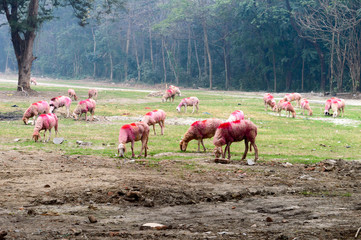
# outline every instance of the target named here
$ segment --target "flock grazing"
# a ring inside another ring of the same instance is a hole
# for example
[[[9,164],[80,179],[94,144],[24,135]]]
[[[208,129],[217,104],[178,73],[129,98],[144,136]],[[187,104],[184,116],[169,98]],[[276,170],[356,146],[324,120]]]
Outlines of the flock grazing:
[[[242,110],[237,110],[232,113],[226,121],[214,118],[207,119],[193,122],[185,133],[180,143],[180,147],[181,151],[186,151],[189,142],[196,139],[198,143],[198,153],[202,144],[203,152],[207,152],[202,139],[213,138],[214,152],[216,159],[223,158],[231,158],[230,146],[234,142],[245,141],[245,150],[241,160],[246,158],[248,151],[254,149],[255,153],[255,162],[258,158],[258,149],[256,144],[257,130],[257,126],[249,120],[245,120],[245,115]],[[85,120],[88,121],[87,113],[91,114],[90,122],[94,119],[96,104],[94,98],[98,98],[98,92],[95,88],[88,91],[88,99],[79,101],[71,116],[70,113],[70,106],[73,100],[79,100],[74,89],[68,89],[68,96],[60,96],[52,98],[49,103],[46,101],[39,101],[31,104],[24,114],[22,119],[25,124],[29,124],[29,119],[33,117],[34,132],[32,136],[36,143],[40,138],[40,131],[44,130],[44,141],[50,141],[51,131],[54,127],[56,135],[58,132],[58,118],[55,114],[58,108],[65,107],[67,112],[66,116],[78,120],[85,114]],[[126,147],[126,143],[131,143],[132,158],[134,155],[134,142],[141,141],[140,157],[144,150],[144,157],[148,156],[147,155],[150,126],[153,126],[154,135],[156,135],[155,125],[159,124],[161,130],[160,134],[164,136],[164,131],[166,116],[166,112],[160,109],[156,109],[145,114],[141,121],[123,125],[120,129],[119,134],[118,157],[125,157]],[[263,96],[265,111],[267,111],[269,107],[280,115],[283,109],[289,116],[296,117],[296,112],[291,102],[296,101],[296,106],[303,110],[302,115],[307,111],[310,117],[313,113],[309,101],[301,96],[299,93],[293,93],[287,94],[277,102],[271,93],[267,93]],[[344,114],[345,103],[344,99],[332,98],[326,101],[324,115],[331,115],[329,111],[332,111],[332,116],[336,117]],[[188,105],[193,107],[192,113],[199,110],[199,99],[196,97],[188,97],[182,99],[176,109],[179,113],[183,106],[186,113]],[[168,101],[173,102],[176,95],[181,96],[180,88],[172,85],[171,84],[162,97],[162,102]],[[45,140],[45,134],[49,130],[49,138]]]

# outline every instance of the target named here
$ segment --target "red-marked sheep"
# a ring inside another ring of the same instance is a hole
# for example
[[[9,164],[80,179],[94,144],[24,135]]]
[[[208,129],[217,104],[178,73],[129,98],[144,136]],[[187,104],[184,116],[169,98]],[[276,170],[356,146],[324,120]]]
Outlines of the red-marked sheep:
[[[70,106],[72,101],[69,97],[63,96],[57,96],[59,97],[52,98],[49,104],[50,106],[50,112],[55,113],[57,109],[65,106],[66,108],[67,113],[67,117],[71,116],[70,115]]]
[[[248,152],[248,143],[250,143],[250,150],[252,150],[252,145],[255,151],[255,162],[258,158],[258,150],[257,146],[255,142],[257,134],[257,128],[255,124],[248,120],[240,120],[242,121],[226,122],[221,124],[217,129],[214,136],[213,143],[215,146],[214,153],[217,160],[221,155],[223,159],[228,150],[228,159],[232,158],[231,157],[230,152],[230,145],[234,142],[238,142],[244,140],[245,142],[245,150],[242,159],[243,161],[246,157]],[[224,153],[221,146],[226,145]]]
[[[76,102],[78,99],[78,98],[76,94],[74,89],[68,89],[68,95],[69,97],[74,99]]]
[[[269,105],[272,108],[270,109],[274,109],[275,105],[276,107],[276,102],[273,96],[269,93],[265,93],[264,98],[263,97],[265,107],[265,111],[267,111]]]
[[[334,100],[340,100],[339,98],[333,97],[331,98],[326,100],[325,105],[324,115],[331,115],[329,112],[331,108],[332,102]]]
[[[181,92],[179,88],[180,87],[173,86],[175,85],[170,85],[169,88],[170,89],[174,90],[175,94],[179,96],[181,96]]]
[[[288,112],[288,116],[289,118],[291,113],[292,113],[292,117],[294,118],[296,117],[296,113],[291,103],[286,101],[282,102],[280,101],[281,103],[279,108],[278,106],[278,112],[280,117],[281,115],[281,111],[284,110],[287,112]]]
[[[235,110],[237,111],[232,112],[228,119],[227,118],[227,122],[230,122],[240,120],[244,120],[244,115],[243,111],[239,110]]]
[[[341,117],[343,117],[345,105],[345,100],[343,99],[333,99],[332,101],[331,108],[333,112],[333,116],[334,118],[339,116],[340,114],[341,111]]]
[[[39,101],[30,105],[30,107],[25,111],[22,119],[25,125],[26,123],[27,125],[29,118],[34,117],[33,126],[35,123],[35,119],[38,115],[42,114],[49,113],[50,107],[47,101]]]
[[[167,102],[168,98],[170,102],[174,102],[174,99],[176,94],[175,90],[171,89],[167,89],[164,94],[162,98],[162,102]]]
[[[31,79],[30,77],[30,83],[36,85],[37,85],[37,83],[36,79],[32,77]]]
[[[98,94],[98,91],[95,89],[90,89],[88,92],[89,99],[92,98],[97,98]]]
[[[213,137],[217,129],[222,122],[221,120],[217,119],[206,119],[208,120],[198,121],[194,122],[189,128],[182,139],[180,143],[180,147],[181,151],[186,151],[188,143],[192,140],[194,140],[194,139],[198,140],[198,152],[200,152],[200,144],[202,144],[205,153],[206,149],[203,142],[203,139],[209,138]]]
[[[297,93],[293,93],[289,94],[286,94],[284,98],[285,101],[289,102],[296,101],[297,104],[295,105],[298,107],[300,107],[300,102],[302,97],[301,94]]]
[[[282,99],[273,107],[273,111],[275,111],[279,113],[281,112],[283,103],[286,102],[284,99]]]
[[[134,151],[134,142],[137,141],[141,140],[142,144],[141,149],[139,156],[139,157],[142,156],[143,148],[145,152],[144,156],[147,157],[147,146],[149,134],[149,126],[145,123],[141,121],[142,122],[137,122],[129,124],[123,125],[120,130],[119,134],[119,138],[118,153],[119,157],[124,157],[125,155],[126,149],[125,144],[131,141],[132,158],[135,156]]]
[[[185,110],[186,113],[187,109],[187,106],[193,106],[193,110],[192,112],[193,114],[196,107],[198,113],[198,111],[199,99],[196,97],[190,97],[182,99],[180,103],[177,107],[178,108],[176,108],[179,113],[181,111],[181,107],[184,106]]]
[[[303,110],[303,114],[302,112],[303,116],[306,109],[308,111],[308,115],[311,116],[313,115],[312,109],[310,108],[309,101],[307,99],[303,98],[301,101],[301,107]]]
[[[163,110],[159,109],[160,110],[154,110],[150,112],[146,113],[147,114],[143,117],[142,121],[149,125],[147,126],[153,125],[154,135],[156,135],[155,126],[158,123],[160,125],[161,129],[161,135],[163,135],[164,131],[164,126],[166,115],[166,114]]]
[[[87,113],[89,112],[92,114],[90,122],[91,121],[93,120],[95,111],[96,103],[93,99],[88,99],[86,100],[80,101],[74,111],[72,117],[76,120],[81,117],[82,114],[85,113],[85,121],[87,121]]]
[[[34,130],[32,137],[35,141],[36,143],[40,138],[40,132],[41,130],[45,130],[44,133],[44,143],[45,141],[45,135],[47,130],[49,130],[49,136],[47,140],[46,141],[47,143],[50,139],[51,135],[51,130],[54,126],[56,136],[58,132],[58,119],[56,115],[52,113],[47,113],[49,114],[42,114],[37,118]]]

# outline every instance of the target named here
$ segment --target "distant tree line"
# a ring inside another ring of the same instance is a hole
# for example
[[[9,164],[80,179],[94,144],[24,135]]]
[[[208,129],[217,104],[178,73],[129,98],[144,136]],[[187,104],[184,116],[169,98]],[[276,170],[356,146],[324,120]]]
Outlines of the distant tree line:
[[[77,19],[69,7],[56,10],[54,20],[43,23],[34,44],[34,54],[37,58],[33,64],[32,73],[38,75],[44,75],[62,78],[80,78],[109,79],[115,82],[122,82],[156,84],[172,83],[181,86],[233,90],[300,91],[343,92],[360,92],[361,78],[361,2],[357,0],[219,0],[128,0],[125,6],[127,10],[113,12],[108,15],[94,16],[87,26],[80,27]],[[0,71],[16,71],[17,66],[9,35],[7,25],[0,27]],[[0,26],[3,21],[0,14]]]

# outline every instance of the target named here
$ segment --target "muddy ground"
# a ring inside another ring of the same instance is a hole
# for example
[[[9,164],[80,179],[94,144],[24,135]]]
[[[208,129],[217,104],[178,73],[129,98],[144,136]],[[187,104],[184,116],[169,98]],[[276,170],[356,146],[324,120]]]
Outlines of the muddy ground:
[[[249,239],[361,239],[361,232],[355,237],[361,225],[361,161],[345,161],[341,159],[325,160],[317,164],[310,165],[269,162],[248,166],[245,162],[233,161],[229,164],[215,164],[210,150],[207,154],[190,153],[201,167],[190,167],[187,161],[174,160],[171,153],[164,153],[168,158],[157,163],[144,159],[129,160],[125,162],[111,158],[95,156],[70,156],[55,152],[48,153],[25,150],[9,150],[0,153],[0,239]],[[159,229],[145,229],[141,226],[146,223],[158,223],[165,225]],[[20,112],[12,115],[2,114],[0,120],[15,120],[22,116]]]

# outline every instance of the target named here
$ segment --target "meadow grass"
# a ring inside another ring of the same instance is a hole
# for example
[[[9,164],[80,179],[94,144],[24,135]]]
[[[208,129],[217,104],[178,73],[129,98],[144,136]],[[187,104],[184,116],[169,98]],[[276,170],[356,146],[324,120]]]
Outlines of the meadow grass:
[[[317,110],[312,118],[300,115],[301,110],[296,109],[297,115],[296,119],[287,118],[284,114],[280,117],[269,111],[264,111],[263,101],[260,96],[251,96],[233,95],[204,91],[187,90],[182,92],[182,97],[177,97],[174,102],[162,103],[160,97],[148,97],[146,92],[101,90],[97,99],[96,116],[120,116],[125,115],[138,120],[147,112],[153,109],[163,109],[169,118],[185,119],[190,118],[202,119],[214,117],[226,120],[232,111],[239,109],[244,111],[246,118],[254,122],[258,127],[258,135],[256,141],[259,151],[260,161],[286,161],[294,163],[313,163],[327,159],[343,158],[347,160],[360,159],[361,155],[360,147],[361,143],[360,106],[347,106],[344,118],[357,121],[351,126],[337,125],[332,122],[325,122],[321,119],[331,119],[324,116]],[[29,150],[58,151],[63,154],[74,155],[96,155],[108,157],[115,157],[116,150],[118,143],[118,135],[120,127],[135,120],[98,121],[94,122],[76,121],[60,116],[59,127],[59,137],[63,137],[66,141],[59,146],[52,143],[36,143],[31,140],[33,126],[23,124],[21,120],[11,121],[0,121],[0,150],[6,150],[10,149]],[[160,126],[156,126],[157,135],[153,136],[153,128],[150,129],[148,160],[155,162],[167,159],[187,161],[187,165],[183,165],[184,168],[194,168],[192,159],[200,157],[194,154],[197,150],[197,141],[190,142],[186,154],[180,151],[179,142],[189,126],[185,125],[168,125],[166,120],[165,136],[160,136]],[[12,97],[10,101],[1,101],[0,106],[0,113],[19,111],[24,112],[29,105],[29,99]],[[192,107],[186,112],[177,113],[175,109],[182,98],[196,95],[200,100],[200,111],[191,115]],[[36,88],[40,95],[67,95],[67,87],[54,87],[40,86]],[[240,160],[244,149],[244,143],[232,143],[231,152],[233,160]],[[213,147],[212,141],[208,139],[204,141],[208,153],[204,155],[205,159],[209,158]],[[87,97],[87,89],[73,87],[82,100]],[[0,91],[13,91],[13,85],[3,82],[0,86]],[[83,147],[76,144],[77,140],[92,142],[91,146]],[[313,109],[322,109],[322,104],[310,104]],[[135,145],[135,154],[139,154],[140,146],[139,141]],[[130,144],[128,144],[126,156],[130,157]],[[251,152],[246,158],[253,158],[255,153]],[[172,154],[157,156],[162,153],[174,153]],[[72,103],[71,110],[75,109],[75,103]],[[17,137],[20,141],[14,142]],[[17,108],[11,107],[16,104]]]

